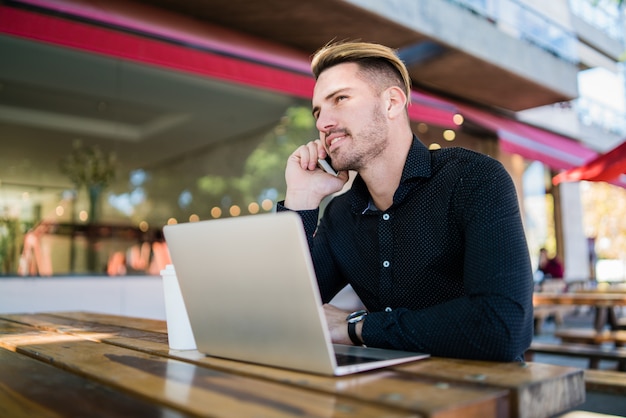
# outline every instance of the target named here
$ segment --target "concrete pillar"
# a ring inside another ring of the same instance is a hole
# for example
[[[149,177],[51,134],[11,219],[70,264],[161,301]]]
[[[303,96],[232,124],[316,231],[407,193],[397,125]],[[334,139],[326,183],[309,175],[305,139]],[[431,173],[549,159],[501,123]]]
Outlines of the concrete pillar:
[[[559,186],[560,190],[561,220],[562,241],[563,257],[565,272],[565,279],[569,281],[575,280],[588,279],[590,270],[587,238],[585,235],[583,223],[583,212],[580,194],[580,184],[577,182],[561,183]]]

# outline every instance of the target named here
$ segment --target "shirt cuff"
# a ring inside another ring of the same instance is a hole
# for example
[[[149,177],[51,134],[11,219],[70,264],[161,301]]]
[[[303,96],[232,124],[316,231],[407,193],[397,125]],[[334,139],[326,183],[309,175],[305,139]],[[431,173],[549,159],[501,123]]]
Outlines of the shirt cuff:
[[[361,331],[361,339],[367,347],[368,346],[382,348],[392,348],[388,343],[385,338],[383,330],[388,326],[389,318],[389,314],[378,312],[371,313],[364,319]]]
[[[302,220],[304,228],[308,235],[312,235],[315,230],[317,226],[319,215],[319,208],[315,208],[317,209],[293,211],[299,214]],[[292,211],[284,206],[284,201],[279,201],[277,204],[277,212]]]

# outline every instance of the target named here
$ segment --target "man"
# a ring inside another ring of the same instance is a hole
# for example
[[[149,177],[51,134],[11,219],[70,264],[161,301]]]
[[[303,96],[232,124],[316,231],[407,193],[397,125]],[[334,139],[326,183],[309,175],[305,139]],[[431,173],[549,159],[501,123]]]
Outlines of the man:
[[[377,44],[361,43],[339,43],[325,46],[313,57],[312,70],[316,78],[312,106],[320,138],[298,148],[288,159],[286,170],[287,191],[285,200],[277,209],[299,211],[305,227],[333,342],[424,352],[437,356],[504,361],[520,360],[532,337],[532,271],[514,187],[508,174],[497,160],[459,147],[430,151],[412,134],[407,111],[410,94],[410,80],[406,68],[391,49]],[[347,284],[351,284],[369,312],[348,313],[326,303]],[[349,191],[331,199],[318,226],[319,206],[323,198],[341,190],[348,179],[349,169],[358,173]],[[339,174],[335,177],[319,168],[318,159],[328,157]]]
[[[558,258],[559,257],[550,258],[546,248],[540,248],[539,255],[538,270],[542,272],[544,279],[562,279],[564,275],[564,270],[562,264]]]

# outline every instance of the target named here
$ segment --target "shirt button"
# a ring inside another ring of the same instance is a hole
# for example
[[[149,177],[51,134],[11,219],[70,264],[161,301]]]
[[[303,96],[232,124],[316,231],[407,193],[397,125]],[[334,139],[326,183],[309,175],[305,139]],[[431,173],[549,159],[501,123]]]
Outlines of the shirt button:
[[[386,312],[392,312],[392,308],[391,307],[387,307],[383,310]]]
[[[390,262],[388,261],[384,261],[383,263],[383,267],[387,268],[388,267],[390,266]]]
[[[383,219],[384,220],[388,220],[390,219],[390,215],[386,213],[385,214],[384,213],[382,217]]]

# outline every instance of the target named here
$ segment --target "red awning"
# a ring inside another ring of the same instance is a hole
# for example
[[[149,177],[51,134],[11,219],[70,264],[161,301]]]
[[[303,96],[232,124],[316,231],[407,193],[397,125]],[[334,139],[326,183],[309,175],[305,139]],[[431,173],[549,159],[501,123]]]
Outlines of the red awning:
[[[308,56],[261,40],[221,28],[207,25],[190,27],[188,22],[167,20],[168,24],[164,25],[165,17],[151,10],[117,10],[116,3],[108,3],[93,7],[86,3],[61,0],[53,4],[36,0],[24,0],[41,7],[55,7],[63,13],[148,35],[156,38],[140,36],[57,17],[4,6],[0,6],[0,32],[87,51],[243,84],[306,98],[311,98],[315,81],[310,73]],[[412,92],[409,115],[412,120],[449,128],[457,127],[452,118],[457,111],[455,106],[426,93]],[[170,39],[195,48],[190,48],[160,40]]]
[[[596,156],[596,152],[586,147],[577,141],[561,135],[511,119],[467,106],[459,105],[461,114],[466,118],[495,132],[500,140],[500,149],[506,152],[518,154],[528,159],[540,161],[556,170],[569,169],[583,164]]]
[[[500,149],[506,152],[518,154],[528,159],[539,161],[556,170],[568,170],[556,176],[553,180],[554,185],[564,181],[588,180],[593,181],[606,181],[612,184],[626,188],[626,141],[609,153],[598,156],[598,153],[586,147],[579,142],[543,129],[501,116],[459,104],[460,113],[465,117],[497,133],[500,143]]]
[[[0,34],[7,34],[34,40],[151,65],[218,79],[284,93],[303,98],[310,98],[314,83],[313,77],[296,66],[297,57],[274,51],[262,54],[264,44],[260,41],[245,39],[245,43],[233,35],[233,46],[223,39],[218,43],[207,37],[203,38],[201,44],[192,44],[198,48],[185,47],[158,39],[127,33],[121,31],[6,6],[0,6]],[[94,20],[109,23],[105,18],[112,19],[110,24],[120,23],[112,18],[112,13],[94,16]],[[177,33],[177,41],[192,41]],[[151,25],[149,35],[160,35]],[[224,30],[217,34],[226,37]],[[286,67],[277,67],[278,61]],[[67,8],[63,11],[68,13],[73,10]],[[307,57],[301,56],[304,64]]]
[[[190,27],[187,21],[171,21],[155,12],[147,13],[133,9],[135,13],[121,12],[111,2],[94,7],[79,2],[63,0],[52,3],[35,0],[23,0],[41,7],[55,5],[63,14],[78,16],[88,21],[104,22],[109,26],[128,29],[136,34],[0,5],[0,34],[7,34],[82,50],[256,87],[304,98],[311,98],[314,81],[308,70],[308,57],[292,50],[221,28]],[[518,154],[528,159],[541,161],[554,169],[567,170],[581,165],[598,155],[575,140],[489,112],[436,97],[426,93],[414,91],[411,96],[412,103],[408,110],[411,120],[432,124],[447,128],[457,128],[452,117],[457,113],[498,134],[502,151]],[[161,39],[172,39],[178,42],[165,42]]]
[[[412,121],[423,122],[446,128],[456,128],[459,126],[453,122],[454,115],[458,113],[457,107],[450,103],[423,92],[412,91],[411,98],[411,102],[408,108],[409,117]]]
[[[578,181],[582,180],[593,181],[603,181],[615,183],[623,186],[626,185],[626,140],[607,153],[600,155],[583,165],[560,173],[554,177],[552,181],[555,186],[562,182]]]

